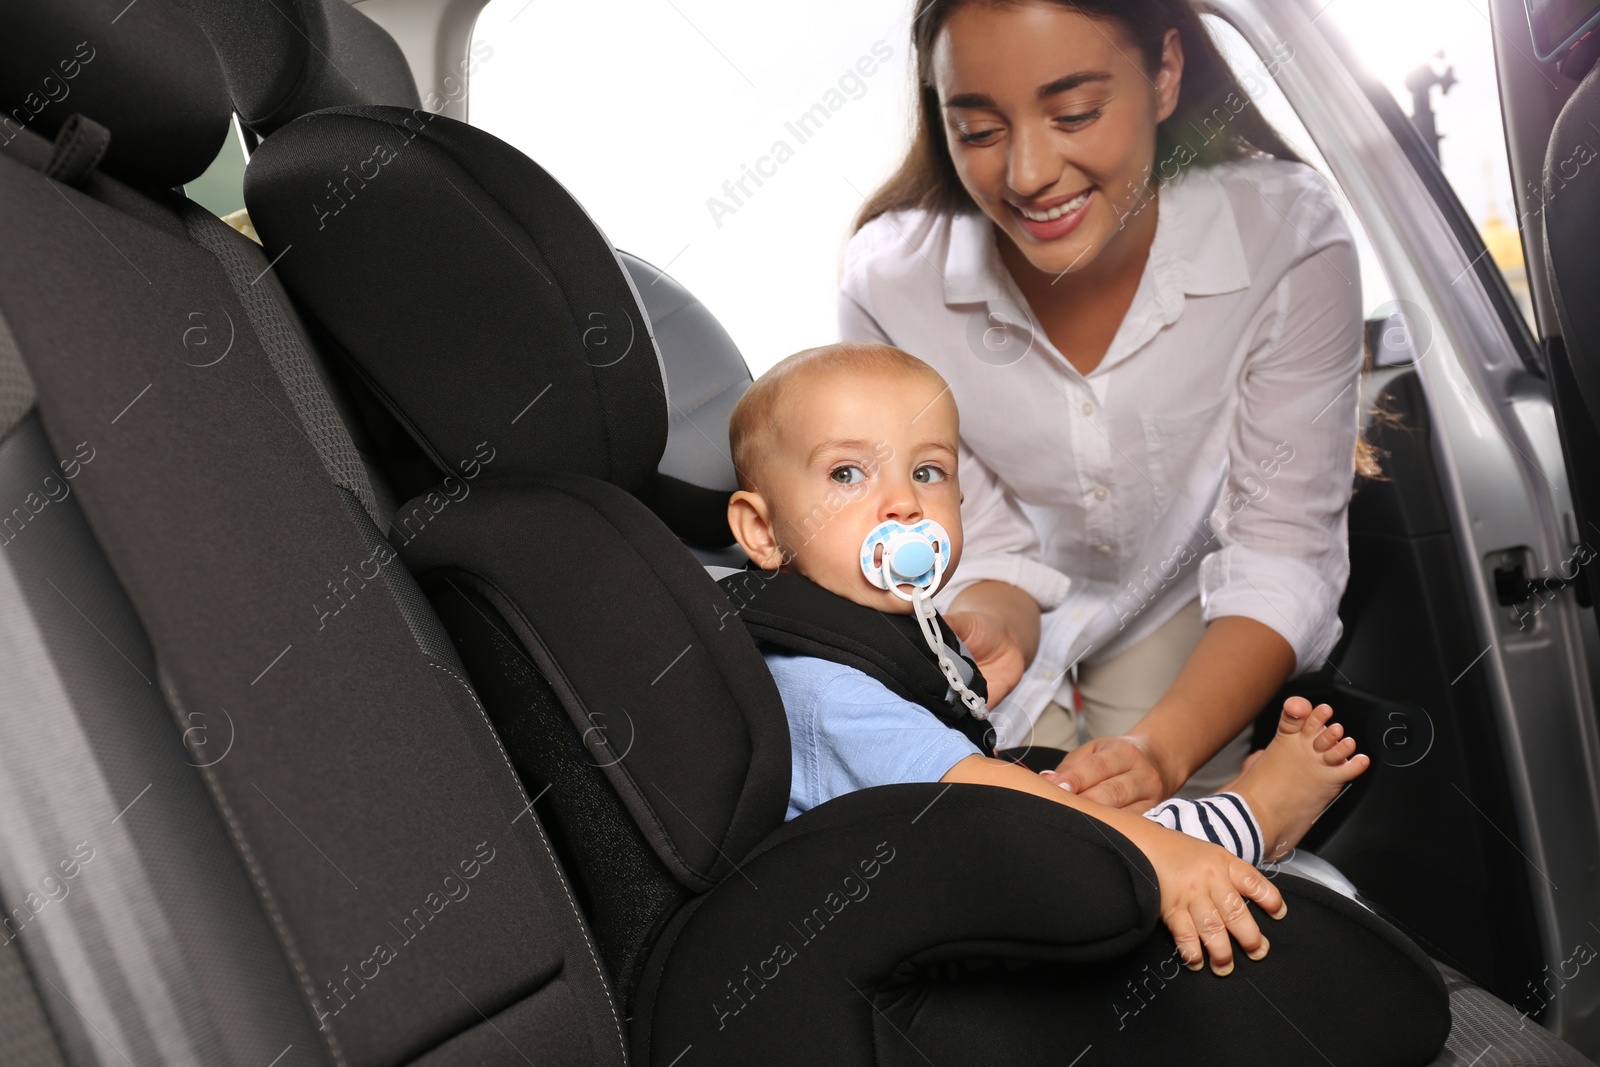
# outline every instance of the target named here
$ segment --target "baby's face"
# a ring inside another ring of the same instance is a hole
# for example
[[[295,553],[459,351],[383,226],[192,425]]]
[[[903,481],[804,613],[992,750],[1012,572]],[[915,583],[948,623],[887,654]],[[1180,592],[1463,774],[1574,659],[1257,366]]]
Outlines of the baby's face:
[[[755,544],[741,542],[758,566],[797,573],[850,600],[888,612],[911,613],[911,604],[868,582],[860,567],[860,550],[867,533],[884,521],[895,520],[908,525],[931,518],[941,524],[951,537],[945,582],[953,572],[963,545],[957,470],[958,412],[948,389],[935,377],[901,372],[863,371],[805,375],[788,387],[767,455],[762,457],[757,495],[765,506],[765,524],[756,524]]]

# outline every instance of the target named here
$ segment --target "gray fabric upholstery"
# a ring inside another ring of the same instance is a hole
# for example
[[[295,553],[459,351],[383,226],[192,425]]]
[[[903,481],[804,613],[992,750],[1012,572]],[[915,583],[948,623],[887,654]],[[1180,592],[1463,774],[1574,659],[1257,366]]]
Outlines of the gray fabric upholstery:
[[[1452,1023],[1445,1050],[1428,1067],[1591,1067],[1591,1061],[1533,1021],[1521,1016],[1508,1005],[1472,983],[1448,966],[1439,964],[1450,998]]]
[[[728,446],[728,418],[735,403],[752,382],[750,372],[734,343],[710,312],[689,292],[669,276],[638,257],[619,251],[618,256],[631,276],[650,321],[660,355],[670,401],[667,445],[658,469],[662,473],[700,487],[732,493],[738,486]]]
[[[74,114],[83,114],[114,133],[100,169],[141,187],[174,187],[199,176],[215,158],[227,134],[230,113],[218,58],[203,33],[168,4],[109,0],[58,0],[25,3],[15,0],[0,11],[0,145],[25,129],[52,140]]]
[[[99,450],[74,481],[74,494],[154,648],[166,701],[180,717],[225,708],[239,741],[203,772],[307,1002],[314,1000],[324,1048],[337,1064],[399,1063],[460,1042],[465,1055],[478,1052],[477,1027],[499,1032],[521,1055],[542,1063],[622,1063],[621,1023],[585,924],[523,789],[469,687],[421,651],[400,607],[382,586],[370,585],[331,618],[315,610],[326,583],[372,552],[301,426],[246,309],[211,252],[189,242],[179,217],[156,200],[123,212],[0,157],[0,304],[37,387],[43,426],[58,456],[87,439]],[[174,357],[176,341],[196,308],[238,326],[228,358],[204,367]],[[486,855],[465,904],[433,910],[472,859]],[[392,941],[388,966],[377,963],[374,945]],[[422,908],[410,937],[395,927]],[[186,1060],[152,1053],[143,1062]]]
[[[310,345],[298,320],[289,311],[289,301],[261,248],[197,204],[186,201],[181,214],[190,238],[215,255],[249,317],[249,322],[279,378],[308,439],[316,449],[335,484],[352,492],[375,522],[383,521],[365,468],[345,422],[333,401],[333,388],[324,371],[309,357]],[[207,345],[185,348],[198,365],[225,357],[220,323],[206,326],[207,334],[216,333]],[[233,329],[242,324],[230,324],[226,343],[231,343]]]
[[[83,521],[75,489],[108,443],[89,444],[87,464],[60,464],[32,415],[0,447],[0,501],[28,501],[26,523],[10,518],[0,559],[0,761],[0,887],[11,906],[18,941],[40,979],[43,999],[74,1063],[148,1062],[265,1063],[294,1046],[281,1062],[306,1067],[323,1062],[311,1022],[195,765],[225,752],[231,727],[220,709],[197,710],[186,722],[194,750],[185,750],[181,727],[159,693],[155,660],[133,612]]]
[[[4,440],[33,406],[35,395],[34,384],[17,350],[16,342],[4,320],[0,317],[0,441]]]
[[[224,60],[228,89],[243,124],[263,136],[307,112],[338,105],[385,104],[416,108],[421,106],[416,86],[400,48],[384,30],[343,0],[275,0],[243,3],[238,0],[172,0],[203,28]]]
[[[0,1013],[0,1062],[11,1064],[26,1064],[32,1067],[65,1067],[60,1050],[39,998],[39,994],[25,965],[20,947],[0,952],[0,1004],[4,1004],[6,1010]],[[11,908],[0,898],[0,914],[11,914]]]

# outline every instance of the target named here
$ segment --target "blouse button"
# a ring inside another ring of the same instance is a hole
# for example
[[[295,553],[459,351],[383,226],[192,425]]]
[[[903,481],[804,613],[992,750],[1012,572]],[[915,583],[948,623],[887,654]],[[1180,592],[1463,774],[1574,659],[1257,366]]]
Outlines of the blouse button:
[[[1108,490],[1104,487],[1098,487],[1094,490],[1093,494],[1096,499],[1102,501],[1108,498]]]
[[[1084,415],[1089,416],[1093,414],[1095,409],[1093,404],[1089,402],[1084,402],[1081,409]]]

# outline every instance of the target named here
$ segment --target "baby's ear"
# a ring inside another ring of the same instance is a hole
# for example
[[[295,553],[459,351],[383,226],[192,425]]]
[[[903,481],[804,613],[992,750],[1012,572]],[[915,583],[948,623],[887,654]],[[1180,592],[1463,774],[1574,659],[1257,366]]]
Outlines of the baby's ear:
[[[728,507],[728,522],[737,542],[755,564],[765,570],[777,570],[783,562],[781,549],[778,544],[767,503],[759,492],[740,490],[730,496]]]

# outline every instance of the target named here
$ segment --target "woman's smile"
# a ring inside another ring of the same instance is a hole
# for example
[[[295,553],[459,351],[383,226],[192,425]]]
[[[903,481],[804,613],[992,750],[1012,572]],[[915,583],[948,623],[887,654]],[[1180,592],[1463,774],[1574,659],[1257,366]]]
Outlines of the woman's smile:
[[[1060,197],[1027,207],[1007,202],[1028,235],[1037,241],[1051,241],[1065,236],[1076,230],[1088,215],[1093,205],[1096,189],[1092,186],[1075,195]]]

